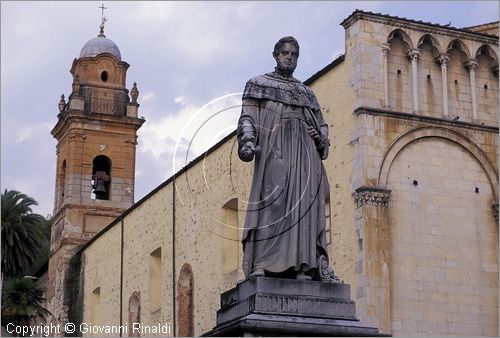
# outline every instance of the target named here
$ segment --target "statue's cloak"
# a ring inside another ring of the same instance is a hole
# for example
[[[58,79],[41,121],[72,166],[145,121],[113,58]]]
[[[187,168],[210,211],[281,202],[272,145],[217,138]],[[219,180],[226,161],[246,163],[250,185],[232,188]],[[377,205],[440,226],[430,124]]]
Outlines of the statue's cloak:
[[[314,127],[323,139],[328,139],[328,128],[323,118],[317,99],[311,90],[294,78],[287,78],[273,72],[253,78],[247,82],[243,95],[243,104],[238,129],[239,150],[246,141],[252,141],[260,150],[256,153],[252,185],[247,207],[245,226],[242,239],[244,252],[243,269],[247,277],[255,268],[263,268],[269,275],[317,268],[319,255],[327,255],[325,229],[325,200],[329,195],[329,187],[322,161],[326,156],[307,132],[309,126]]]

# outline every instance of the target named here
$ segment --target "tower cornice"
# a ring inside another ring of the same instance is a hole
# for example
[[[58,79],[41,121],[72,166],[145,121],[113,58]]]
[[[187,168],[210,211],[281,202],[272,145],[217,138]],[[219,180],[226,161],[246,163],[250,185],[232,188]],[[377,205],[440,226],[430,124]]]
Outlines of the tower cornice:
[[[111,59],[114,63],[115,61],[117,65],[122,66],[126,69],[130,68],[130,64],[124,61],[120,60],[110,53],[105,52],[99,54],[95,56],[89,56],[77,58],[74,59],[71,67],[70,72],[73,76],[74,75],[75,67],[76,67],[78,63],[85,63],[90,62],[94,63],[99,61],[101,59]]]
[[[51,132],[54,138],[60,140],[64,134],[68,129],[70,125],[95,123],[97,121],[102,124],[112,127],[114,126],[119,127],[128,126],[133,128],[134,132],[140,128],[145,121],[145,119],[141,118],[126,116],[120,116],[98,113],[87,114],[83,112],[70,110],[58,115],[58,121]]]

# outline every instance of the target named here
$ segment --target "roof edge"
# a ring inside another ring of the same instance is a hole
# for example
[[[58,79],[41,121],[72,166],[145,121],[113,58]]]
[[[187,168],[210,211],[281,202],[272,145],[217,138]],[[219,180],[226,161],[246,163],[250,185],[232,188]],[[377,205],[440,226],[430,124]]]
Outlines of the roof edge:
[[[451,26],[447,26],[443,25],[419,20],[409,19],[408,18],[395,16],[356,9],[349,16],[343,20],[340,24],[346,29],[355,22],[360,19],[373,19],[377,18],[382,19],[397,20],[399,21],[417,25],[431,26],[446,31],[465,33],[476,36],[480,37],[493,38],[498,41],[498,37],[494,35],[483,33],[476,32],[461,28]]]
[[[475,28],[486,26],[490,25],[499,24],[499,23],[498,19],[497,21],[494,21],[486,23],[470,26],[462,27],[461,29],[465,30],[469,30]]]
[[[318,79],[323,75],[329,71],[334,68],[345,60],[345,54],[346,53],[342,54],[336,58],[330,63],[303,82],[304,85],[308,86]]]

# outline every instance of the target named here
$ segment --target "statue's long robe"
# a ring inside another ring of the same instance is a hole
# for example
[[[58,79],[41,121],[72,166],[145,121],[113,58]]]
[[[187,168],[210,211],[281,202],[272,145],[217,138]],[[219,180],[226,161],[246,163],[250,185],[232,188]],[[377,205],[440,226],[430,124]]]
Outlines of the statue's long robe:
[[[248,202],[244,231],[242,240],[244,253],[243,268],[246,276],[256,269],[261,268],[271,275],[286,272],[296,272],[302,269],[306,271],[317,268],[319,254],[327,256],[325,229],[325,198],[329,191],[328,182],[322,162],[327,155],[327,149],[320,148],[307,131],[308,126],[314,126],[323,139],[328,139],[328,127],[324,121],[319,105],[313,92],[294,78],[285,78],[274,72],[253,78],[247,82],[243,96],[243,104],[238,129],[239,151],[246,140],[252,141],[260,150],[256,153],[252,186]]]

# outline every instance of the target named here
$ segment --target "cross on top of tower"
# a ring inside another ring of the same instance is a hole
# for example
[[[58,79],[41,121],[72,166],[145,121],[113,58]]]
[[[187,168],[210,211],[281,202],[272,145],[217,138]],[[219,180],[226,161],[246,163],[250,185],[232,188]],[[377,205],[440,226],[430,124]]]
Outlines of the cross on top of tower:
[[[104,25],[107,20],[107,19],[104,15],[104,10],[108,8],[104,7],[104,4],[100,4],[102,5],[97,8],[100,8],[102,12],[101,13],[101,17],[100,34],[97,36],[101,37],[105,37],[104,32]]]
[[[102,12],[102,19],[104,19],[104,9],[108,9],[105,7],[104,8],[104,4],[100,4],[102,5],[97,8],[101,8]]]

